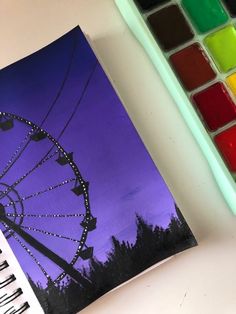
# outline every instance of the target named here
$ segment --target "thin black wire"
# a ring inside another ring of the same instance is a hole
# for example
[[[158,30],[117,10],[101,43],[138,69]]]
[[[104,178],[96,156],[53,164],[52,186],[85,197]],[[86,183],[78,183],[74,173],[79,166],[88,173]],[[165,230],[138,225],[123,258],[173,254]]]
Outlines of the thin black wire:
[[[14,306],[11,306],[8,310],[3,313],[5,314],[21,314],[26,311],[26,310],[30,308],[30,304],[29,306],[28,302],[25,302],[25,303],[21,305],[19,309],[16,310]],[[10,311],[12,312],[9,312]]]
[[[97,60],[85,84],[81,94],[76,104],[74,109],[67,122],[61,131],[56,139],[57,143],[59,141],[69,125],[71,121],[75,115],[86,93],[88,87],[95,72],[96,68],[98,64],[98,62]],[[55,144],[53,144],[51,148],[49,150],[38,163],[38,164],[42,163],[43,160],[46,159],[55,146]],[[6,196],[11,190],[10,188],[9,191],[3,196]],[[11,185],[14,186],[15,186],[15,182]]]
[[[58,142],[61,138],[64,133],[69,125],[71,121],[75,115],[84,97],[90,82],[95,72],[98,62],[97,60],[85,84],[81,94],[79,98],[71,115],[67,121],[65,125],[61,131],[56,139],[56,142]],[[42,159],[45,159],[52,150],[54,148],[55,144],[53,144],[53,145]]]
[[[77,41],[75,37],[74,36],[74,41],[73,46],[72,53],[70,57],[68,66],[59,89],[48,111],[45,116],[41,122],[39,127],[43,127],[42,126],[55,106],[57,102],[61,95],[67,80],[72,67],[73,61],[74,58],[77,45]],[[7,168],[5,167],[1,175],[0,174],[0,179],[2,179],[12,167],[15,163],[21,156],[25,150],[28,146],[31,141],[31,138],[30,138],[20,152]],[[33,129],[31,129],[27,135],[27,137],[26,138],[31,135],[31,132],[33,132]]]
[[[0,307],[2,307],[8,304],[13,301],[17,298],[22,294],[23,294],[23,292],[21,288],[18,288],[14,291],[13,291],[11,295],[8,295],[7,293],[0,297]]]
[[[87,80],[82,92],[80,96],[72,113],[67,122],[61,131],[59,135],[56,140],[58,143],[58,141],[62,136],[66,130],[71,121],[75,115],[85,95],[89,85],[91,81],[96,69],[98,64],[98,60],[96,60],[96,62]],[[54,148],[55,144],[53,144],[53,146],[51,148],[41,160],[41,161],[45,159],[52,150]]]
[[[65,85],[68,79],[71,69],[74,60],[75,54],[75,53],[77,46],[77,41],[75,36],[74,35],[73,42],[74,40],[73,44],[72,53],[69,62],[66,72],[64,76],[64,78],[56,96],[52,104],[47,113],[42,121],[40,125],[40,129],[44,123],[53,109],[54,107],[61,95]]]
[[[95,65],[92,70],[88,79],[84,87],[80,97],[79,98],[75,107],[70,117],[62,130],[59,135],[57,139],[58,142],[60,138],[61,138],[65,131],[68,126],[76,113],[84,97],[88,87],[95,72],[96,68],[98,64],[98,61],[96,61]]]

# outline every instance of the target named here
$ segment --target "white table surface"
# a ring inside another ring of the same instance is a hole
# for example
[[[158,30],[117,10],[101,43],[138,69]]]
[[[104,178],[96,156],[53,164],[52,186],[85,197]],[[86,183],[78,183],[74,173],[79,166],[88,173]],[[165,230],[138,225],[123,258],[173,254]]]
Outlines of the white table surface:
[[[0,64],[1,68],[41,48],[79,24],[91,39],[108,72],[111,76],[135,125],[169,186],[199,242],[199,246],[182,253],[148,272],[119,289],[108,294],[83,311],[84,314],[183,314],[236,314],[236,308],[236,220],[227,207],[216,185],[206,162],[170,97],[166,92],[157,74],[140,46],[133,37],[119,14],[112,0],[0,0]]]

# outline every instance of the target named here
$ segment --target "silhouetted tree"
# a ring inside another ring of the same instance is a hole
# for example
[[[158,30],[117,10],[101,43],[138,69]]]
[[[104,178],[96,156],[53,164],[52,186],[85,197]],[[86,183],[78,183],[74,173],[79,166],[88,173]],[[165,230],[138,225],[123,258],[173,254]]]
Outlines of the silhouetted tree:
[[[195,245],[196,241],[192,233],[182,215],[176,206],[176,216],[173,215],[167,228],[152,225],[148,223],[140,216],[136,214],[136,221],[137,233],[134,245],[124,241],[120,241],[112,235],[111,240],[112,247],[107,256],[107,260],[103,263],[93,257],[90,261],[88,268],[83,268],[79,271],[92,283],[88,289],[70,279],[63,285],[55,285],[52,281],[48,281],[47,287],[43,288],[39,284],[35,284],[30,277],[29,279],[30,283],[44,309],[46,314],[74,314],[113,288],[136,275],[148,267],[171,255]]]

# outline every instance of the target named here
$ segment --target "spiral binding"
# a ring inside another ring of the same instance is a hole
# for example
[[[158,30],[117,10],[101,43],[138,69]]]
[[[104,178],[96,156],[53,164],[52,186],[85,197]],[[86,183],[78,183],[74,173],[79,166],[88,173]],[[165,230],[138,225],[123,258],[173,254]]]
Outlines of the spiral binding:
[[[10,293],[5,293],[1,295],[0,296],[0,309],[6,306],[11,306],[2,314],[20,314],[24,312],[28,309],[30,308],[30,306],[28,302],[23,303],[18,309],[14,308],[16,307],[9,304],[23,294],[23,292],[21,288],[17,288],[17,289]],[[16,280],[16,278],[14,274],[10,274],[12,275],[7,276],[4,280],[0,282],[0,291],[1,293],[1,289],[9,285]],[[7,268],[9,267],[8,261],[4,260],[0,262],[0,271],[2,271]],[[0,255],[2,254],[2,250],[0,248]]]

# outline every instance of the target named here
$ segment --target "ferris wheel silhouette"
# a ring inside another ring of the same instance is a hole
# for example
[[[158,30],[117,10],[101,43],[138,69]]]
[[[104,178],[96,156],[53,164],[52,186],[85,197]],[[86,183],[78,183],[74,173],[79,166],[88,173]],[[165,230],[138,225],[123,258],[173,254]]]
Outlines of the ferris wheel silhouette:
[[[4,143],[13,139],[18,139],[17,134],[24,135],[23,140],[15,142],[15,148],[0,173],[0,218],[1,228],[6,238],[15,240],[32,261],[48,280],[58,283],[68,275],[74,280],[83,286],[90,285],[89,279],[74,267],[78,259],[87,260],[93,256],[93,247],[87,245],[88,234],[96,229],[97,218],[92,215],[89,198],[89,183],[83,178],[75,161],[73,152],[67,152],[59,142],[78,109],[88,87],[97,65],[97,61],[92,70],[71,115],[63,127],[59,135],[55,138],[42,126],[47,119],[61,94],[70,71],[75,51],[76,44],[74,44],[69,64],[60,88],[52,104],[40,125],[13,113],[0,112],[0,127],[1,139],[4,139]],[[77,207],[72,213],[67,207],[56,211],[48,211],[43,206],[48,203],[59,204],[58,199],[70,199],[74,200],[70,203]],[[42,256],[52,262],[58,270],[54,279],[41,262],[39,257]],[[66,254],[66,249],[63,257],[63,248],[60,244],[61,240],[76,244],[72,246],[74,251],[69,258]],[[10,183],[5,179],[12,172],[20,173],[21,169],[27,169]],[[53,243],[57,249],[51,248],[46,238],[53,238]],[[22,190],[18,189],[23,185],[26,195],[22,195]],[[73,236],[65,234],[73,228]],[[53,182],[54,178],[63,178],[58,182]],[[34,188],[38,189],[27,194],[27,192]],[[37,209],[29,207],[28,203]],[[27,164],[28,158],[32,161]],[[59,244],[55,245],[55,239]],[[50,166],[53,170],[50,173]],[[66,227],[62,227],[65,222]],[[50,227],[54,227],[53,232]],[[38,183],[40,187],[36,188]],[[41,178],[41,180],[34,179]]]

